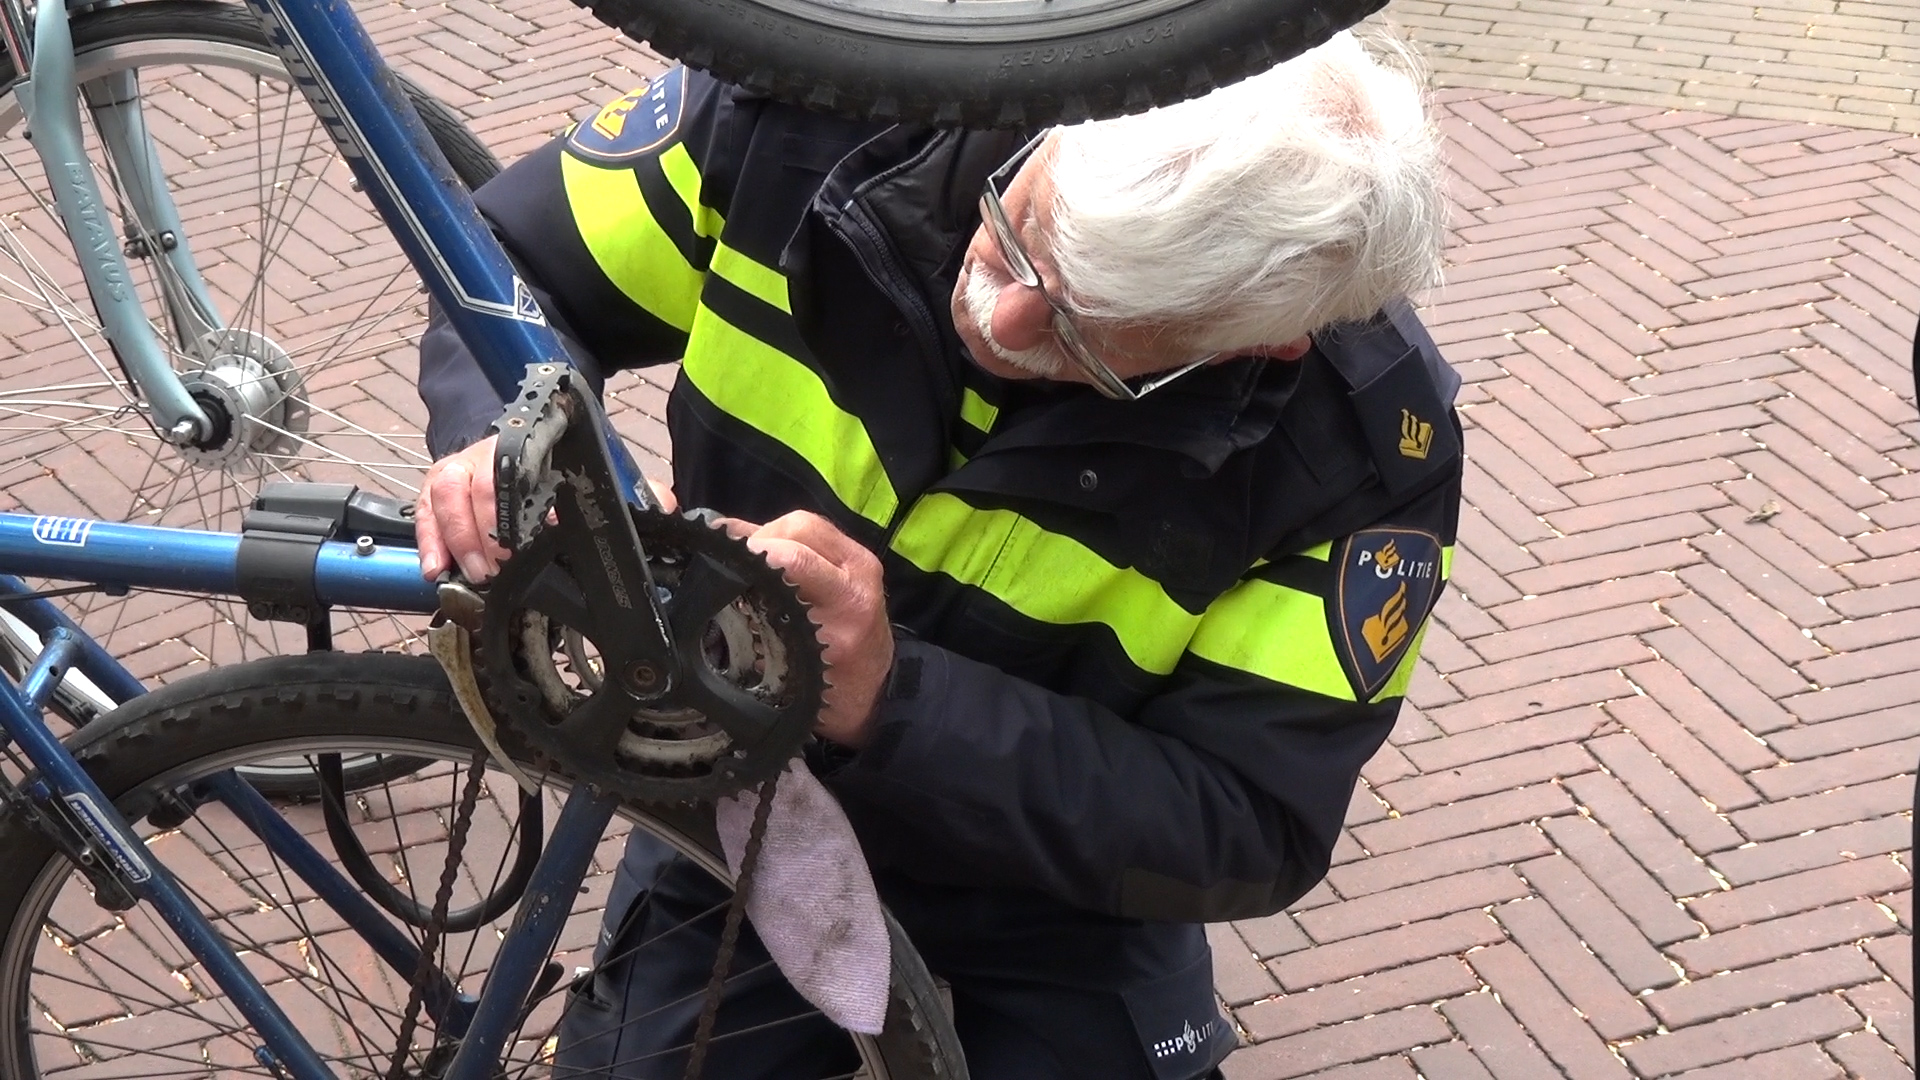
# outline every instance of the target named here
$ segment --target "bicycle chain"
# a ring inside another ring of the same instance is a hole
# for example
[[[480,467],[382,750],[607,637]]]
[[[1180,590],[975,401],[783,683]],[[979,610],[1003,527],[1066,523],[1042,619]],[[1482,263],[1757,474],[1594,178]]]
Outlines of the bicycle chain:
[[[758,790],[758,799],[735,883],[735,889],[727,910],[713,970],[710,976],[683,1080],[700,1080],[705,1057],[738,940],[738,934],[750,897],[760,853],[770,817],[778,776],[762,782]]]
[[[407,1055],[424,1001],[426,986],[436,970],[435,958],[445,925],[466,837],[470,827],[490,754],[484,746],[476,749],[470,763],[470,769],[450,830],[448,850],[430,918],[422,933],[419,958],[410,986],[409,995],[397,1036],[395,1052],[385,1080],[404,1080]]]

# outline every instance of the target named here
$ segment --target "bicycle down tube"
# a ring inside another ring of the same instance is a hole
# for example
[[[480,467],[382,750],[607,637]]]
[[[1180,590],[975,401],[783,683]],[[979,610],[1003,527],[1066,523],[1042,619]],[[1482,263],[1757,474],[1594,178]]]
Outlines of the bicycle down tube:
[[[365,191],[503,402],[513,398],[530,365],[569,362],[568,354],[529,289],[495,239],[346,0],[246,0],[268,30],[295,81],[325,125]],[[630,454],[610,426],[601,433],[610,450],[617,481],[644,498],[644,482]]]

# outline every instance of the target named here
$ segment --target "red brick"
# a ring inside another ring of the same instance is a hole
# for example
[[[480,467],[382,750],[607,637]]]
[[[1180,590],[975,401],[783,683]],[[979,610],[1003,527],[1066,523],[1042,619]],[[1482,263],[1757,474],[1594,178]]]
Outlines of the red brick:
[[[1864,784],[1887,777],[1912,773],[1912,761],[1920,754],[1920,738],[1785,765],[1749,774],[1749,778],[1769,799],[1784,800],[1847,785]],[[1864,795],[1866,802],[1886,802],[1888,795]]]
[[[1660,820],[1682,837],[1693,850],[1702,853],[1738,846],[1744,839],[1686,784],[1691,782],[1710,798],[1730,799],[1730,805],[1750,805],[1757,798],[1741,779],[1646,698],[1617,702],[1607,708],[1633,728],[1636,735],[1611,735],[1588,744],[1613,775],[1626,784]],[[1666,756],[1664,763],[1642,744],[1648,740]]]
[[[1280,988],[1263,965],[1257,961],[1243,940],[1227,924],[1210,924],[1205,928],[1213,955],[1214,989],[1229,1006],[1237,1006],[1274,995]]]
[[[1415,1049],[1411,1056],[1421,1076],[1428,1080],[1495,1080],[1464,1043],[1453,1042]]]
[[[1309,947],[1312,943],[1294,922],[1291,913],[1281,912],[1263,918],[1234,922],[1234,927],[1256,956],[1263,959]]]
[[[1469,953],[1468,959],[1474,969],[1500,997],[1509,1010],[1570,1080],[1601,1080],[1605,1078],[1627,1078],[1629,1074],[1585,1021],[1516,945],[1505,944]]]
[[[1825,1044],[1827,1052],[1844,1064],[1849,1075],[1860,1080],[1909,1080],[1914,1074],[1913,1068],[1901,1060],[1893,1049],[1871,1032],[1861,1032],[1846,1035]]]
[[[1699,514],[1684,512],[1618,524],[1530,544],[1527,551],[1541,562],[1550,564],[1633,549],[1669,540],[1682,539],[1710,531],[1712,527]]]
[[[1863,946],[1879,967],[1888,974],[1901,989],[1911,995],[1913,988],[1913,957],[1910,938],[1905,935],[1867,940]],[[1911,894],[1910,890],[1899,895],[1907,897],[1909,909]]]
[[[1479,989],[1479,981],[1458,958],[1442,957],[1321,987],[1238,1009],[1236,1014],[1254,1041],[1260,1042],[1407,1006],[1436,1000]]]
[[[1761,805],[1730,815],[1734,824],[1752,840],[1765,840],[1794,835],[1807,830],[1880,816],[1912,808],[1913,784],[1905,775],[1889,779]]]
[[[1811,832],[1712,855],[1707,861],[1730,882],[1739,885],[1839,863],[1863,860],[1907,847],[1912,839],[1909,823],[1901,817],[1891,816]]]
[[[1463,912],[1290,953],[1270,962],[1269,969],[1288,991],[1298,991],[1439,956],[1463,953],[1470,949],[1503,941],[1501,930],[1482,911]]]
[[[1677,572],[1679,580],[1734,620],[1740,628],[1763,644],[1773,655],[1790,662],[1799,662],[1825,656],[1828,650],[1806,636],[1798,627],[1716,567],[1696,565]]]
[[[1550,819],[1543,825],[1549,837],[1613,900],[1646,938],[1659,945],[1698,935],[1699,927],[1672,900],[1666,889],[1657,884],[1605,830],[1587,817],[1573,816]]]
[[[1719,686],[1720,700],[1713,700],[1673,665],[1684,664],[1689,672],[1703,670],[1722,678],[1727,671],[1685,631],[1677,628],[1646,635],[1670,660],[1628,668],[1626,674],[1673,717],[1726,763],[1740,770],[1764,768],[1777,762],[1777,757],[1749,732],[1754,716],[1766,719],[1765,731],[1791,724],[1791,717],[1782,722],[1774,717],[1770,702],[1763,706],[1744,691]],[[1742,708],[1747,726],[1738,723],[1721,707],[1727,703]],[[1730,804],[1718,803],[1724,810]]]
[[[1304,1080],[1420,1080],[1406,1057],[1392,1057],[1337,1067],[1326,1071],[1312,1074]]]
[[[1630,852],[1637,863],[1655,876],[1669,893],[1678,896],[1705,894],[1719,889],[1719,883],[1692,852],[1683,844],[1615,777],[1597,772],[1569,779],[1566,785],[1620,845]]]
[[[1703,938],[1673,944],[1666,951],[1682,962],[1690,976],[1695,977],[1748,968],[1781,958],[1894,932],[1898,925],[1877,905],[1865,899],[1819,908],[1803,913],[1713,933]],[[1907,943],[1903,936],[1894,942],[1904,952]]]
[[[1223,1069],[1229,1080],[1283,1080],[1343,1064],[1395,1053],[1420,1045],[1444,1041],[1451,1036],[1446,1024],[1429,1007],[1413,1007],[1264,1043],[1236,1053]]]
[[[1628,387],[1641,396],[1614,408],[1623,418],[1637,422],[1773,399],[1782,391],[1769,377],[1800,370],[1790,358],[1776,353],[1735,357],[1719,362],[1632,378]]]
[[[1831,609],[1817,597],[1816,592],[1795,580],[1772,561],[1734,537],[1722,534],[1694,538],[1690,543],[1727,574],[1800,627],[1815,627],[1838,621],[1845,613]],[[1749,537],[1765,546],[1764,537]],[[1846,587],[1843,578],[1838,587]]]
[[[1372,854],[1383,854],[1572,810],[1572,802],[1556,784],[1540,783],[1419,811],[1396,818],[1354,827],[1355,836]]]
[[[1580,705],[1636,696],[1633,687],[1618,672],[1602,671],[1487,695],[1430,710],[1429,717],[1438,727],[1451,734],[1485,727],[1506,721]]]
[[[1642,1000],[1672,1030],[1779,1002],[1876,980],[1880,970],[1858,949],[1849,945],[1779,960],[1650,993]]]
[[[1560,1075],[1557,1069],[1529,1038],[1526,1032],[1492,993],[1468,995],[1442,1004],[1440,1010],[1473,1050],[1475,1056],[1499,1080],[1522,1080],[1533,1077],[1546,1078]]]
[[[1352,898],[1485,866],[1514,862],[1551,853],[1553,848],[1532,825],[1517,825],[1426,845],[1386,855],[1377,855],[1349,864],[1334,867],[1327,880],[1342,897]]]
[[[1566,856],[1556,855],[1522,864],[1519,868],[1533,886],[1630,991],[1637,992],[1673,983],[1679,976],[1605,894]]]
[[[1895,859],[1864,858],[1744,886],[1686,902],[1693,915],[1714,932],[1909,886],[1911,877]]]
[[[1387,929],[1526,895],[1526,886],[1511,869],[1503,866],[1472,871],[1373,894],[1299,914],[1296,919],[1309,936],[1322,943]]]
[[[1591,505],[1623,499],[1627,497],[1737,479],[1744,474],[1728,460],[1721,460],[1727,455],[1752,448],[1755,443],[1740,433],[1723,433],[1632,451],[1594,455],[1582,461],[1601,478],[1566,487],[1566,493],[1582,504]]]
[[[1890,982],[1880,981],[1848,991],[1843,995],[1850,1004],[1867,1018],[1874,1030],[1890,1043],[1910,1065],[1915,1061],[1913,1001],[1901,989]]]
[[[1826,721],[1907,704],[1920,700],[1920,672],[1908,672],[1851,683],[1845,686],[1798,695],[1784,702],[1788,709],[1803,720],[1813,722]]]
[[[1525,899],[1496,907],[1495,913],[1525,953],[1572,1002],[1604,1038],[1618,1040],[1654,1030],[1655,1020],[1635,996],[1628,993],[1543,900]]]
[[[1591,584],[1609,579],[1662,571],[1670,571],[1699,561],[1702,555],[1687,542],[1671,541],[1633,550],[1602,555],[1544,566],[1510,575],[1513,586],[1527,594],[1544,594],[1564,588]]]
[[[1594,768],[1591,758],[1579,747],[1564,743],[1478,764],[1475,768],[1424,775],[1398,781],[1381,789],[1380,796],[1403,814],[1479,795],[1517,788],[1526,784],[1563,777]]]
[[[1505,756],[1520,751],[1584,739],[1617,727],[1614,721],[1596,706],[1591,706],[1503,723],[1440,739],[1434,739],[1408,746],[1405,752],[1409,761],[1415,763],[1420,771],[1431,772]]]
[[[1686,1080],[1836,1080],[1844,1075],[1844,1071],[1814,1044],[1801,1044],[1774,1051],[1685,1073]]]
[[[1861,1018],[1836,997],[1822,995],[1651,1038],[1622,1048],[1623,1056],[1643,1075],[1656,1076],[1754,1055],[1802,1042],[1823,1039],[1857,1028]]]
[[[1759,724],[1748,722],[1749,729],[1763,732],[1792,723],[1769,699],[1811,689],[1808,681],[1747,632],[1743,626],[1698,596],[1684,595],[1665,601],[1662,606],[1694,641],[1707,648],[1706,657],[1677,656],[1666,652],[1675,642],[1653,642],[1677,666],[1684,668],[1731,712],[1745,720],[1755,714],[1767,717]],[[1729,691],[1721,685],[1724,675],[1749,685],[1731,690],[1737,699],[1729,701]],[[1696,667],[1696,658],[1725,662]],[[1751,701],[1754,688],[1763,693],[1761,702]],[[1670,640],[1679,635],[1661,635]]]

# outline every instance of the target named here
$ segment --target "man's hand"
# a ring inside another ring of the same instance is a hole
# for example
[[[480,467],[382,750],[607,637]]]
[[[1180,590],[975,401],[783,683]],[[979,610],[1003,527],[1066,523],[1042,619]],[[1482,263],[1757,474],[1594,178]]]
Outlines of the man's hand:
[[[894,643],[886,608],[881,562],[871,553],[824,518],[811,512],[795,511],[759,527],[733,519],[725,522],[729,532],[784,573],[806,603],[824,646],[829,685],[824,694],[824,705],[815,729],[821,737],[857,749],[866,743],[876,706],[893,661]]]
[[[498,435],[491,435],[470,447],[435,462],[428,471],[416,504],[415,518],[417,541],[422,576],[431,582],[457,563],[470,583],[481,583],[493,577],[510,553],[498,543],[495,528],[497,517],[493,455]],[[666,512],[674,512],[678,506],[669,486],[649,476],[647,482]]]
[[[493,535],[496,518],[493,454],[498,435],[490,435],[469,447],[435,462],[428,471],[417,501],[415,516],[417,540],[422,576],[431,582],[457,563],[470,583],[485,582],[498,572],[500,561],[509,555]]]

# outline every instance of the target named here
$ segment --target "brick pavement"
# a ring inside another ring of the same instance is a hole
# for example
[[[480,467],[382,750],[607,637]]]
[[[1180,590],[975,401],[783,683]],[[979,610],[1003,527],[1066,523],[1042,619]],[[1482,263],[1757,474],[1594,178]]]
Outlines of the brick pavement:
[[[1395,0],[1393,10],[1428,50],[1452,167],[1450,274],[1427,308],[1436,335],[1467,381],[1462,401],[1470,461],[1460,551],[1401,724],[1364,773],[1328,882],[1284,915],[1214,928],[1220,993],[1249,1044],[1226,1065],[1231,1080],[1531,1080],[1550,1077],[1869,1078],[1912,1076],[1911,855],[1907,848],[1920,693],[1920,450],[1906,350],[1920,302],[1920,181],[1907,30],[1920,25],[1913,4],[1789,1],[1756,8],[1713,3]],[[459,110],[504,158],[526,150],[652,62],[555,0],[369,6],[384,47]],[[658,384],[631,379],[615,390],[630,434],[653,455],[664,455]]]

